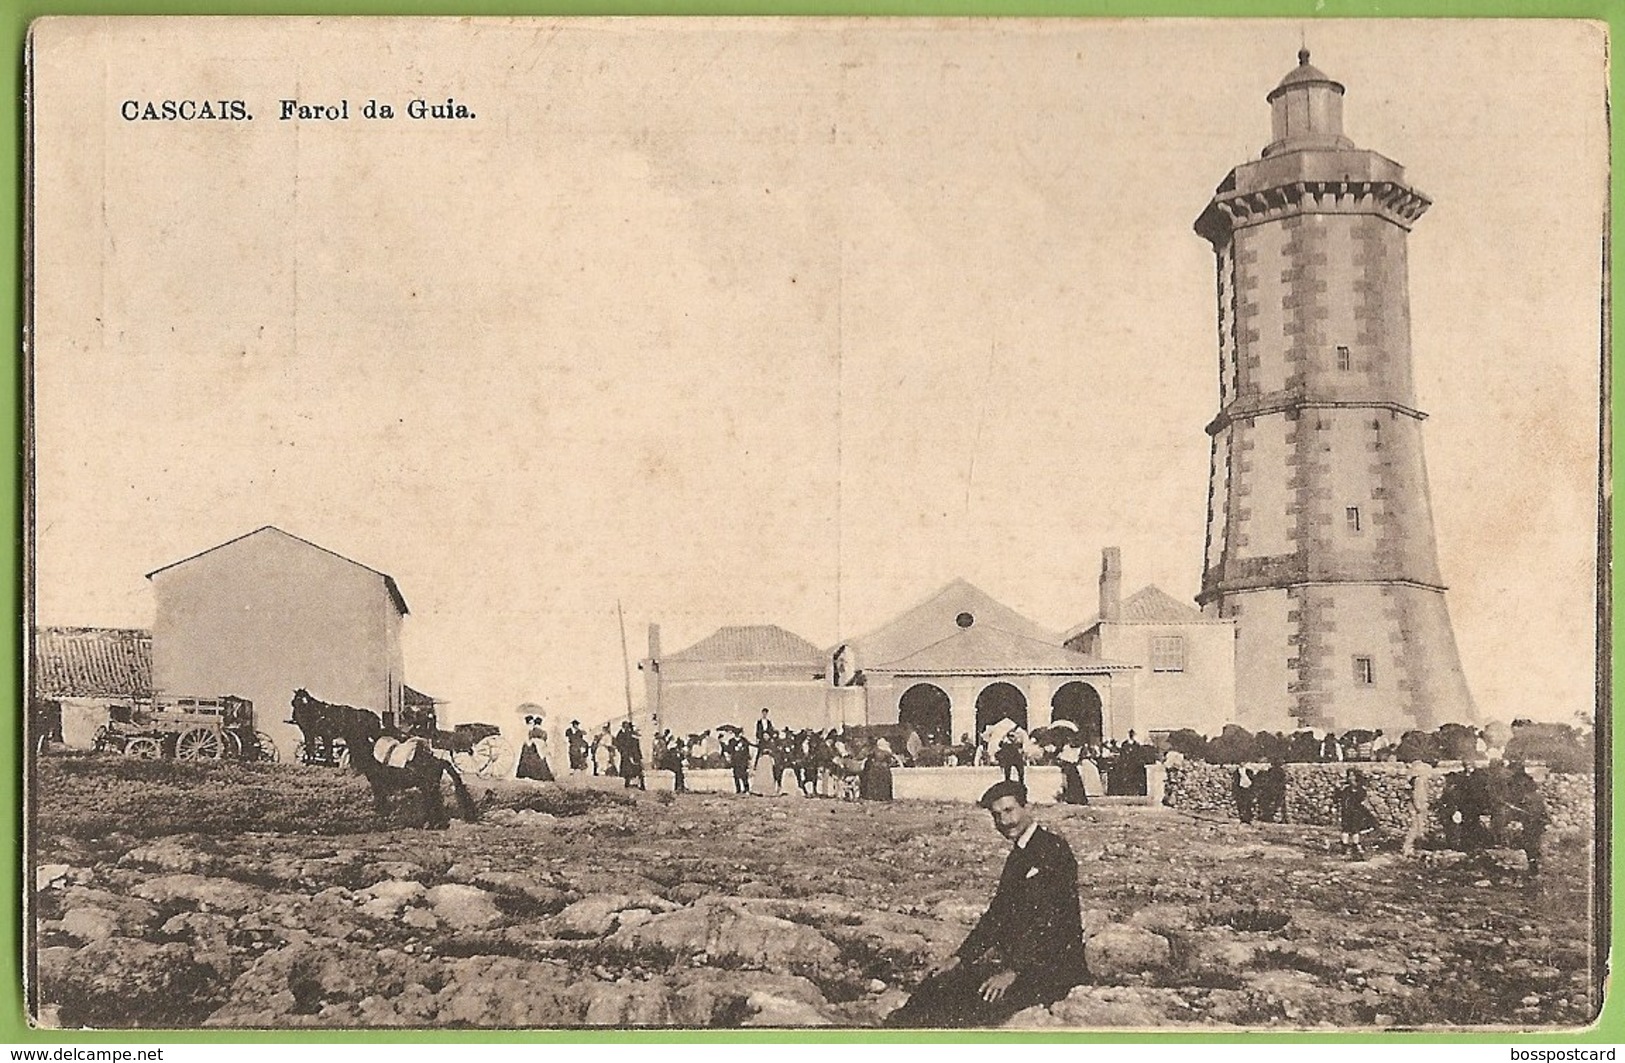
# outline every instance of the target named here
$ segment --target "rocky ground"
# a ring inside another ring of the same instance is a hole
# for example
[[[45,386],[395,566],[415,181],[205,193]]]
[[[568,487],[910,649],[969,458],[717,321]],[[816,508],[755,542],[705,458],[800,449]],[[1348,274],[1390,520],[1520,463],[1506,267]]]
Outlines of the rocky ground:
[[[473,785],[487,803],[483,820],[438,833],[375,821],[363,781],[352,775],[291,765],[185,765],[91,757],[43,758],[34,793],[37,977],[41,1021],[62,1026],[425,1026],[873,1026],[962,938],[988,898],[1007,850],[977,808],[937,803],[848,804],[817,799],[635,794],[512,783]],[[1519,854],[1379,853],[1360,863],[1333,854],[1325,827],[1241,824],[1151,808],[1051,808],[1038,813],[1077,853],[1092,980],[1062,1002],[1016,1015],[1017,1027],[1252,1027],[1583,1026],[1599,1007],[1590,923],[1589,837],[1573,831],[1548,838],[1547,866],[1531,880]]]

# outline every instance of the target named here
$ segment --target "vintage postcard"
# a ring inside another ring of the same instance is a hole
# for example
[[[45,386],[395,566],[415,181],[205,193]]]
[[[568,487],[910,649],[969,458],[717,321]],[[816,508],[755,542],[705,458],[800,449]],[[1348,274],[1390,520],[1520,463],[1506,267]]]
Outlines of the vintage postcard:
[[[1574,20],[515,19],[50,18],[34,24],[28,49],[27,978],[32,1019],[44,1028],[968,1028],[1111,1030],[1576,1030],[1598,1017],[1606,958],[1608,724],[1600,683],[1608,131],[1606,26]]]

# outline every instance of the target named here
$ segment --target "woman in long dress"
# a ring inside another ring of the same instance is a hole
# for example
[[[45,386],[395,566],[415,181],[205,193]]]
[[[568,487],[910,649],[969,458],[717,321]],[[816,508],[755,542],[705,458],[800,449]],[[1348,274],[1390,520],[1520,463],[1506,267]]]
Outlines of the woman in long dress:
[[[542,781],[556,781],[550,763],[549,737],[543,718],[538,716],[527,716],[526,721],[530,726],[525,743],[521,748],[516,769],[516,778]]]
[[[864,800],[889,801],[893,800],[893,786],[892,771],[893,755],[887,739],[881,738],[876,743],[874,750],[864,763],[860,777],[860,798]]]
[[[778,749],[769,737],[757,748],[756,765],[751,770],[751,793],[762,796],[778,796]]]
[[[1064,803],[1084,805],[1089,803],[1086,789],[1081,773],[1080,766],[1083,750],[1076,741],[1069,740],[1061,749],[1056,757],[1063,776],[1063,787],[1058,796],[1059,800]]]
[[[778,780],[779,773],[778,765],[781,754],[774,739],[770,735],[761,741],[751,774],[750,791],[755,794],[765,796],[779,796],[781,792]]]

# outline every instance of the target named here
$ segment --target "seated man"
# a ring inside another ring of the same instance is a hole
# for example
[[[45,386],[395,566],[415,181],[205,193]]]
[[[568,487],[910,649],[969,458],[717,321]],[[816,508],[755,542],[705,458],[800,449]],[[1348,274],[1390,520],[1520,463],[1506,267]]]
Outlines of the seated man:
[[[1014,844],[988,909],[955,954],[932,971],[907,1002],[887,1018],[886,1025],[906,1027],[957,1027],[998,1025],[1023,1008],[1059,1000],[1086,977],[1075,857],[1064,839],[1038,825],[1028,804],[1025,786],[1008,780],[989,787],[979,803],[990,812],[996,830]]]

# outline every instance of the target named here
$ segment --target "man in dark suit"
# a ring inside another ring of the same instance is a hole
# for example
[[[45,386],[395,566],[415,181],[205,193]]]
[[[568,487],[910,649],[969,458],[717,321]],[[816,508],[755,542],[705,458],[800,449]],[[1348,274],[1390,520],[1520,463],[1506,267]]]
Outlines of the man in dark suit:
[[[775,752],[778,735],[777,730],[770,717],[770,709],[764,706],[756,723],[755,730],[756,761],[759,762],[762,756],[770,752]]]
[[[954,955],[931,971],[906,1004],[886,1018],[887,1025],[906,1027],[957,1027],[998,1025],[1023,1008],[1059,1000],[1086,977],[1075,857],[1064,839],[1038,825],[1027,802],[1027,791],[1020,783],[1005,780],[988,789],[979,803],[991,813],[994,826],[1013,845],[989,908]]]

